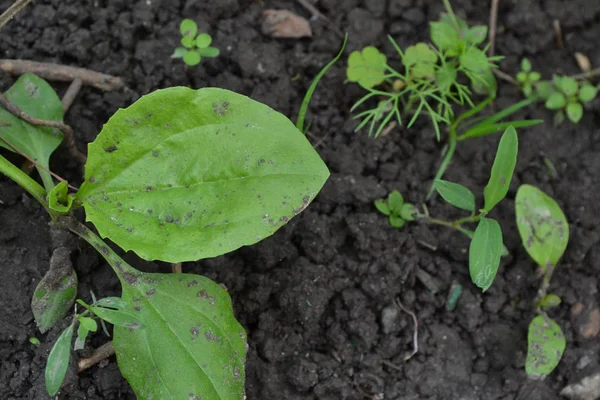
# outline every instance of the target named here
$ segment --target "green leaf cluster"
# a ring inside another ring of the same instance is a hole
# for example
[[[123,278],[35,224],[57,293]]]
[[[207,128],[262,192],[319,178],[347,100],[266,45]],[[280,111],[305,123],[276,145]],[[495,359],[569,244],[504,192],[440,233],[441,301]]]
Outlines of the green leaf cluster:
[[[527,58],[523,58],[521,62],[521,71],[517,73],[516,78],[520,85],[522,91],[525,96],[528,97],[533,96],[536,83],[540,81],[541,77],[540,73],[532,70],[532,64]]]
[[[467,188],[459,184],[437,179],[433,186],[444,200],[456,207],[470,212],[471,216],[449,223],[441,223],[459,230],[468,235],[471,239],[469,250],[469,271],[473,283],[485,291],[491,286],[498,270],[501,257],[505,251],[500,225],[495,220],[486,216],[507,194],[517,160],[518,144],[517,133],[513,127],[509,127],[502,135],[494,161],[488,183],[484,189],[484,207],[477,212],[474,194]],[[467,222],[477,222],[477,226],[474,232],[466,230],[462,225]]]
[[[386,56],[371,46],[352,53],[348,59],[347,76],[349,81],[358,83],[369,92],[352,106],[352,113],[372,99],[378,99],[374,107],[357,113],[354,118],[361,120],[356,130],[369,126],[369,136],[379,136],[390,121],[395,120],[399,125],[403,125],[403,116],[412,115],[405,125],[410,128],[421,114],[427,114],[432,122],[438,141],[441,135],[440,124],[452,125],[454,118],[454,106],[463,106],[474,107],[471,97],[473,92],[495,96],[496,84],[491,68],[500,57],[488,57],[485,50],[478,47],[487,37],[487,28],[483,26],[468,27],[466,23],[454,15],[450,18],[447,14],[442,14],[440,21],[430,24],[432,45],[425,43],[416,43],[403,51],[391,37],[388,38],[396,50],[402,62],[403,70],[394,69],[387,62]],[[470,87],[463,82],[470,82]]]
[[[211,46],[212,42],[212,37],[206,33],[198,33],[198,27],[195,21],[188,19],[184,19],[180,24],[180,28],[181,38],[180,42],[183,47],[177,47],[174,52],[171,58],[182,58],[185,64],[192,66],[198,65],[201,61],[203,57],[213,58],[218,56],[220,53],[219,49]]]
[[[416,208],[413,204],[405,202],[403,197],[399,191],[395,190],[390,193],[386,199],[377,199],[374,203],[377,210],[388,217],[391,226],[397,228],[403,227],[407,221],[414,221],[416,212]]]

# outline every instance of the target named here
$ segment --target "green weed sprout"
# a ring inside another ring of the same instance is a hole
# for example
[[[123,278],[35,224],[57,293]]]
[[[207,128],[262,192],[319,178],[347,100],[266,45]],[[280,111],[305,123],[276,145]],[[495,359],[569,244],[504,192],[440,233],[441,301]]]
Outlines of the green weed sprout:
[[[520,186],[517,192],[515,202],[515,209],[517,226],[524,247],[529,255],[543,271],[543,277],[536,300],[536,311],[538,315],[530,322],[528,333],[528,348],[525,368],[528,375],[533,378],[540,378],[550,374],[559,363],[566,346],[566,340],[560,326],[547,315],[547,310],[559,305],[561,301],[559,296],[548,293],[550,281],[556,266],[567,247],[569,236],[569,227],[565,216],[559,205],[549,196],[534,186],[524,184]]]
[[[78,299],[85,311],[74,315],[53,346],[46,364],[46,390],[54,397],[62,385],[69,363],[73,336],[77,334],[73,349],[82,349],[89,334],[107,322],[113,325],[113,342],[120,370],[139,398],[196,398],[238,400],[244,397],[246,333],[234,316],[231,298],[224,287],[201,275],[142,273],[128,264],[108,246],[101,237],[109,239],[126,251],[131,250],[144,259],[176,263],[215,257],[257,242],[273,234],[309,205],[328,178],[330,172],[303,133],[306,109],[318,81],[343,52],[344,48],[317,76],[304,97],[296,126],[283,115],[248,97],[224,89],[175,87],[156,91],[144,96],[129,107],[116,112],[89,146],[84,183],[73,193],[65,180],[55,185],[52,175],[42,176],[45,188],[0,154],[0,172],[19,184],[48,211],[54,227],[68,231],[85,240],[101,254],[118,277],[122,287],[122,296],[95,300],[89,305]],[[48,330],[67,315],[77,292],[77,279],[72,267],[58,262],[62,268],[52,268],[36,290],[32,304],[35,320],[41,330]],[[50,128],[29,125],[0,108],[0,143],[7,149],[37,162],[41,175],[51,154],[61,142],[62,135]],[[57,95],[47,82],[31,73],[20,77],[5,96],[35,118],[62,121],[62,106]],[[77,220],[72,214],[78,207],[85,210],[87,220],[95,226],[99,235]]]
[[[406,203],[399,191],[395,190],[388,195],[387,199],[378,199],[374,203],[378,211],[389,217],[389,222],[392,227],[399,228],[403,227],[407,221],[414,221],[414,216],[416,209],[414,205],[409,203]]]
[[[183,47],[177,47],[174,52],[171,58],[182,58],[185,64],[189,66],[193,66],[198,65],[201,61],[202,57],[212,58],[217,57],[220,53],[219,49],[211,46],[212,38],[209,34],[205,33],[198,34],[198,26],[193,20],[185,19],[180,23],[180,32],[182,36],[180,42]]]
[[[376,208],[381,212],[390,216],[390,225],[397,227],[403,227],[406,221],[414,220],[425,223],[445,226],[460,231],[471,239],[469,250],[469,269],[472,282],[485,292],[492,284],[500,264],[501,256],[508,252],[503,244],[502,232],[499,223],[488,216],[495,206],[506,196],[513,174],[517,159],[518,147],[518,139],[516,131],[512,126],[505,130],[501,138],[491,171],[490,178],[483,192],[484,198],[483,208],[477,208],[474,194],[467,188],[459,184],[439,179],[434,182],[434,187],[444,200],[458,209],[468,211],[471,215],[452,221],[447,221],[431,217],[426,207],[423,212],[419,212],[413,207],[407,210],[402,214],[403,209],[402,195],[391,193],[386,202],[379,200],[375,202]],[[477,224],[475,231],[471,230],[464,225]],[[409,214],[411,219],[403,217]],[[397,223],[399,215],[401,223]]]
[[[529,98],[538,99],[544,102],[545,107],[551,111],[555,111],[554,120],[554,125],[557,126],[563,123],[567,119],[572,123],[577,124],[583,116],[584,110],[584,105],[594,100],[598,92],[598,88],[589,82],[584,80],[579,81],[572,77],[566,76],[554,75],[552,81],[545,81],[541,80],[541,74],[532,70],[532,66],[528,59],[523,59],[521,63],[521,70],[517,75],[517,80],[525,96]]]

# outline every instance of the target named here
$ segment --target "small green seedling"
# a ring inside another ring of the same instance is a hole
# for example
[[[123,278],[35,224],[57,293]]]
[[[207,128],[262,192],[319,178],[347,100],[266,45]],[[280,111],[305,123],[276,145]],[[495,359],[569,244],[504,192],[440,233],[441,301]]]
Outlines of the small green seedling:
[[[180,25],[181,38],[180,42],[183,47],[176,48],[171,58],[182,58],[185,64],[189,66],[194,66],[199,64],[203,57],[213,58],[219,56],[220,52],[218,48],[212,47],[211,48],[212,38],[208,33],[202,33],[198,34],[198,25],[192,20],[188,19],[184,19]]]
[[[576,125],[583,117],[584,109],[584,105],[592,101],[597,95],[599,89],[586,80],[577,81],[574,77],[555,75],[551,81],[541,81],[541,76],[538,72],[532,71],[532,66],[528,59],[523,59],[521,63],[521,70],[517,75],[517,79],[525,96],[529,98],[535,98],[544,102],[546,108],[555,112],[554,119],[555,126],[559,125],[567,119]]]
[[[517,80],[521,87],[523,93],[526,97],[530,97],[534,92],[535,87],[536,83],[540,81],[541,77],[540,73],[536,71],[532,71],[532,65],[530,61],[526,58],[521,60],[521,71],[517,75]]]
[[[434,182],[433,186],[444,200],[458,209],[468,211],[470,215],[453,221],[449,221],[432,218],[426,208],[423,213],[418,212],[413,208],[410,214],[411,218],[424,223],[440,225],[455,229],[467,235],[471,240],[469,251],[469,269],[471,278],[474,284],[485,291],[491,286],[499,268],[501,256],[507,254],[503,241],[501,228],[497,221],[487,216],[493,209],[507,194],[517,160],[518,146],[518,138],[514,127],[509,127],[502,135],[491,171],[490,178],[483,192],[484,202],[483,208],[477,209],[474,194],[467,188],[459,184],[439,179]],[[379,211],[390,216],[390,222],[393,226],[402,227],[408,219],[401,218],[401,222],[396,222],[398,213],[394,214],[390,203],[394,204],[394,210],[398,210],[398,205],[402,203],[402,195],[391,193],[386,202],[379,200],[375,204]],[[477,223],[475,231],[468,229],[464,225]]]
[[[407,221],[413,221],[415,212],[416,210],[414,204],[406,203],[399,191],[395,190],[388,195],[387,200],[381,199],[376,200],[374,204],[378,211],[389,217],[389,222],[392,227],[399,228],[403,227]]]
[[[390,36],[389,39],[399,56],[403,68],[398,70],[390,66],[386,56],[371,46],[353,52],[348,59],[347,75],[348,81],[357,83],[368,92],[352,106],[351,112],[355,112],[359,107],[367,106],[366,110],[357,113],[354,117],[360,121],[355,130],[368,126],[368,135],[377,137],[393,122],[402,125],[407,118],[406,128],[410,128],[421,114],[429,115],[437,140],[441,140],[441,125],[449,126],[448,141],[434,181],[440,180],[450,164],[458,142],[463,140],[502,132],[511,125],[516,129],[541,124],[543,120],[528,120],[504,121],[512,114],[534,102],[535,98],[529,98],[487,117],[479,117],[481,113],[492,103],[496,95],[496,83],[492,69],[501,57],[488,57],[486,48],[480,48],[487,36],[487,27],[482,25],[470,27],[454,13],[448,0],[444,1],[447,12],[442,14],[439,21],[430,23],[430,37],[432,44],[418,43],[403,51]],[[472,99],[474,94],[485,94],[487,98],[476,105]],[[468,109],[463,114],[456,116],[453,109],[457,106]],[[535,72],[522,78],[535,79]],[[427,199],[434,193],[433,185],[428,192]]]
[[[324,73],[342,55],[343,47],[338,56],[319,73],[305,96],[296,126],[283,115],[260,103],[240,94],[217,88],[192,89],[176,87],[156,91],[142,97],[129,107],[116,112],[89,146],[83,185],[73,193],[65,180],[56,185],[51,175],[42,176],[45,188],[0,154],[0,172],[19,184],[47,210],[55,227],[76,234],[97,250],[113,269],[123,287],[121,297],[96,300],[92,294],[92,305],[77,301],[86,310],[75,314],[56,342],[48,357],[45,374],[47,390],[52,397],[57,394],[67,371],[73,337],[77,333],[73,349],[82,349],[89,334],[98,330],[98,321],[106,333],[105,321],[113,325],[113,342],[120,370],[140,399],[184,399],[241,400],[244,396],[246,333],[234,316],[231,299],[225,288],[209,279],[200,275],[143,273],[130,266],[97,235],[73,216],[74,209],[82,208],[101,236],[147,260],[158,260],[175,263],[215,257],[257,242],[271,235],[305,209],[315,197],[329,176],[329,171],[303,133],[306,110],[317,83]],[[36,130],[10,114],[1,113],[0,144],[36,163],[41,172],[47,172],[47,159],[63,138],[54,131]],[[73,301],[77,283],[72,268],[61,265],[48,271],[55,277],[38,285],[32,304],[39,329],[47,330],[65,315]],[[54,90],[41,78],[28,74],[20,77],[9,92],[14,103],[34,117],[62,120],[62,107]]]
[[[515,201],[516,222],[524,247],[530,256],[542,270],[544,276],[539,289],[536,302],[536,310],[538,314],[529,325],[528,342],[528,349],[526,363],[526,373],[533,378],[540,378],[550,374],[559,363],[566,346],[566,341],[561,329],[547,314],[547,310],[558,306],[561,301],[559,296],[547,293],[552,275],[558,262],[566,249],[569,237],[569,227],[566,218],[559,205],[550,197],[536,187],[529,185],[521,185],[518,190]]]

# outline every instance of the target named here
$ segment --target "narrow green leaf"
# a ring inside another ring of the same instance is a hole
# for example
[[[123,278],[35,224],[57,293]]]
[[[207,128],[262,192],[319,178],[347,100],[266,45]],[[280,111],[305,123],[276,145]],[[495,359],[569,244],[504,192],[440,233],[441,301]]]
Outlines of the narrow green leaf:
[[[205,48],[197,49],[198,54],[202,57],[206,57],[213,58],[217,57],[220,55],[220,51],[218,48],[212,47],[209,47]]]
[[[202,276],[186,274],[140,274],[134,277],[130,274],[129,283],[123,284],[123,299],[133,307],[136,316],[147,329],[130,329],[123,327],[114,327],[114,344],[120,370],[140,399],[177,399],[200,398],[210,400],[241,400],[244,395],[244,373],[246,334],[234,317],[230,297],[221,286]]]
[[[196,35],[198,31],[198,27],[195,21],[194,21],[190,19],[184,19],[180,24],[180,32],[182,36],[185,36],[193,38],[197,36]]]
[[[501,229],[496,220],[486,218],[482,218],[479,223],[473,235],[469,250],[469,269],[471,278],[474,284],[480,288],[485,292],[492,284],[498,270],[503,249],[503,242]]]
[[[528,348],[525,367],[527,375],[533,378],[539,378],[550,374],[556,367],[560,361],[566,347],[566,340],[559,325],[554,321],[545,315],[538,315],[530,322],[528,333]]]
[[[66,316],[69,310],[73,304],[77,293],[77,287],[78,283],[76,274],[72,267],[69,252],[66,248],[59,248],[54,251],[50,261],[50,269],[42,279],[36,288],[32,297],[31,308],[38,328],[43,334],[47,331],[59,321]]]
[[[107,297],[99,300],[93,304],[96,306],[114,309],[126,309],[128,304],[124,302],[121,298],[117,297]]]
[[[132,250],[145,259],[178,262],[214,257],[257,242],[270,235],[307,207],[321,188],[329,175],[328,169],[306,138],[285,116],[247,97],[223,89],[205,88],[197,90],[181,87],[173,87],[146,95],[128,108],[117,111],[90,146],[85,175],[86,179],[77,195],[85,208],[87,220],[93,222],[101,235],[109,238],[125,250]]]
[[[48,172],[50,156],[62,142],[63,134],[58,129],[46,127],[34,126],[22,120],[0,106],[0,120],[9,125],[0,125],[0,146],[14,152],[20,152],[37,161],[40,165],[36,167],[43,181],[45,189],[49,192],[54,186],[52,178]],[[62,103],[53,88],[44,80],[31,73],[27,73],[20,76],[10,89],[4,93],[7,99],[16,105],[23,111],[32,116],[43,120],[62,121],[63,117]]]
[[[540,267],[545,267],[549,264],[556,265],[566,249],[569,238],[569,228],[566,218],[559,205],[549,196],[534,186],[524,184],[518,188],[515,200],[515,213],[517,226],[523,245],[530,256]]]
[[[566,114],[568,118],[572,123],[577,124],[581,119],[583,115],[583,105],[577,102],[573,102],[568,104],[566,110]]]
[[[48,357],[45,372],[45,378],[46,390],[50,396],[55,396],[60,389],[68,368],[70,357],[70,350],[74,329],[74,324],[72,324],[63,331],[55,343]]]
[[[89,333],[89,331],[84,325],[80,324],[77,330],[77,335],[73,349],[73,350],[77,351],[78,350],[82,350],[85,346],[85,342]]]
[[[132,306],[127,310],[118,309],[120,310],[99,307],[95,306],[90,307],[91,312],[103,320],[110,323],[115,326],[126,327],[124,328],[135,330],[144,328],[138,317],[133,313]]]
[[[375,200],[374,204],[378,211],[385,215],[389,216],[391,214],[390,210],[386,201],[382,199],[379,199]]]
[[[487,185],[484,189],[484,208],[488,213],[493,209],[495,205],[503,199],[507,194],[517,160],[518,146],[518,138],[515,130],[512,126],[507,128],[501,138],[493,165],[491,171],[490,179]]]
[[[434,182],[434,187],[438,192],[447,202],[456,207],[464,210],[471,211],[475,211],[475,198],[472,192],[467,188],[459,184],[439,179]]]
[[[484,136],[490,134],[494,134],[504,132],[507,128],[512,127],[516,129],[528,127],[537,125],[542,124],[545,120],[519,120],[515,121],[511,121],[499,123],[494,123],[486,125],[479,125],[479,124],[475,127],[471,128],[466,132],[458,137],[458,140],[461,141],[470,138],[474,138]]]

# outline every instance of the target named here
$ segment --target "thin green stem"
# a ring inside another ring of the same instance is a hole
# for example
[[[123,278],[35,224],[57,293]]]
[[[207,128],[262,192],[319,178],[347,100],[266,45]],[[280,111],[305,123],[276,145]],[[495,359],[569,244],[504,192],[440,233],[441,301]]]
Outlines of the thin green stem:
[[[452,8],[449,0],[443,0],[444,5],[449,16],[453,24],[459,38],[461,38],[462,34],[461,30],[455,15]]]
[[[448,227],[453,229],[458,230],[464,233],[465,228],[462,227],[463,224],[468,223],[475,223],[479,221],[483,216],[483,214],[478,214],[462,218],[452,221],[448,221],[430,217],[431,216],[425,215],[418,215],[418,218],[429,224],[439,225]]]
[[[48,204],[45,197],[47,193],[45,189],[29,176],[7,160],[7,159],[0,155],[0,173],[2,173],[8,177],[20,186],[30,194],[48,211],[52,218],[55,218],[57,214],[54,211],[49,209]]]
[[[98,236],[72,216],[65,216],[57,218],[57,225],[63,229],[69,230],[83,239],[96,249],[109,264],[113,269],[116,274],[123,285],[130,284],[133,279],[142,274],[127,263],[119,256]]]
[[[537,308],[538,313],[542,311],[539,305],[540,301],[546,297],[549,287],[551,279],[555,270],[556,266],[548,262],[545,267],[543,279],[538,290],[537,298],[535,303]]]

